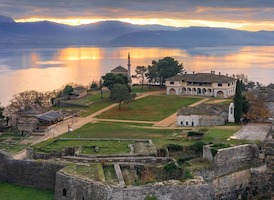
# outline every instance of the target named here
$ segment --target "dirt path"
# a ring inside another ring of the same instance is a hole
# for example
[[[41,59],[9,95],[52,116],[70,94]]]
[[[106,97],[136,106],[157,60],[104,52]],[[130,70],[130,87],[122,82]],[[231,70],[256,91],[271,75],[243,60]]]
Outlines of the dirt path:
[[[57,124],[57,126],[46,132],[44,132],[44,136],[38,139],[31,144],[33,145],[52,138],[57,137],[68,132],[68,124],[70,124],[73,130],[79,129],[80,128],[84,125],[90,122],[93,122],[100,121],[100,119],[95,119],[94,117],[99,115],[102,113],[115,107],[119,104],[118,103],[114,103],[86,117],[77,117],[70,119],[64,121]],[[26,158],[26,149],[25,149],[14,155],[13,158],[18,160]],[[154,92],[150,92],[144,93],[136,98],[136,100],[152,95],[156,94],[160,94],[163,92],[161,91],[152,91]],[[130,121],[128,120],[123,121],[126,122],[130,122]],[[131,121],[132,122],[137,123],[138,123],[137,121]],[[143,121],[139,122],[139,123],[145,123]],[[117,122],[121,120],[117,120],[116,119]],[[156,122],[152,122],[150,123],[154,123]],[[112,121],[116,121],[114,120],[112,120]]]
[[[167,127],[172,126],[176,126],[176,120],[177,112],[174,113],[166,118],[160,121],[155,123],[153,126]],[[205,98],[201,100],[188,106],[189,107],[194,107],[205,102],[209,100],[209,98]]]

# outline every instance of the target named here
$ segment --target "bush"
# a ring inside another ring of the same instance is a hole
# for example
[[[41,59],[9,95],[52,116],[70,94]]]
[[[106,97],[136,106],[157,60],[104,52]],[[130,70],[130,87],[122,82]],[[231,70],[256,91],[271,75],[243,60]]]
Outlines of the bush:
[[[190,131],[189,133],[188,131],[187,137],[191,137],[193,139],[201,139],[203,137],[204,133],[202,132],[198,132]]]
[[[170,174],[176,172],[178,168],[175,164],[176,163],[171,162],[173,163],[169,163],[164,166],[164,171]]]
[[[177,160],[178,164],[181,165],[185,163],[185,162],[194,158],[194,156],[189,156],[187,157],[182,157]]]
[[[201,137],[205,134],[202,132],[197,132],[192,131],[188,132],[187,136],[190,137]]]
[[[191,150],[195,151],[195,153],[202,153],[203,149],[203,146],[206,144],[203,142],[199,141],[197,142],[193,143],[195,144],[190,145],[189,149],[190,147],[190,151]]]
[[[146,196],[144,200],[157,200],[157,199],[153,194],[152,196],[148,195],[149,196]]]
[[[175,163],[171,162],[173,163],[169,163],[164,166],[164,171],[163,176],[164,176],[163,178],[167,180],[174,179],[181,180],[183,176],[183,172],[182,168],[175,165]]]
[[[194,177],[189,169],[185,169],[184,172],[183,180],[184,179],[185,180],[189,179],[193,179],[193,177]]]
[[[167,147],[169,151],[182,151],[183,150],[183,146],[176,144],[168,144]]]

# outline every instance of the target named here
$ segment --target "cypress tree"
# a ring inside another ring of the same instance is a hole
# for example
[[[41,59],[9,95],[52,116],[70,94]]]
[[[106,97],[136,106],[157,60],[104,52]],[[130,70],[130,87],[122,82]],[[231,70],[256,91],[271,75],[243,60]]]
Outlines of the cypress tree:
[[[237,81],[236,86],[236,91],[233,101],[234,99],[234,105],[235,109],[234,114],[235,121],[236,123],[240,123],[240,122],[242,115],[243,111],[242,102],[242,90],[241,83],[238,79]]]

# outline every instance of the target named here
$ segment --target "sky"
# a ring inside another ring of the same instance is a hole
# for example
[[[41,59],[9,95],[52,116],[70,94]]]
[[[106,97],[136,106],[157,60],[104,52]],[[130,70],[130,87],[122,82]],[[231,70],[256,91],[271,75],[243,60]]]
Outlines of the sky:
[[[244,30],[256,31],[259,30],[274,30],[274,1],[270,0],[0,0],[0,15],[12,17],[17,22],[36,21],[47,20],[72,25],[86,24],[104,20],[118,20],[135,24],[158,24],[179,27],[199,26],[222,27]]]

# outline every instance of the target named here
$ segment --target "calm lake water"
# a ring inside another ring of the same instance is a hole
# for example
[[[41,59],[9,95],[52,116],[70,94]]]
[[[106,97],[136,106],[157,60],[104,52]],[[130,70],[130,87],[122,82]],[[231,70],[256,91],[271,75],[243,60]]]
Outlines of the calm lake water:
[[[133,75],[136,66],[141,65],[148,66],[152,60],[158,60],[168,56],[172,57],[184,64],[184,69],[190,73],[194,72],[209,72],[213,70],[229,75],[241,73],[248,75],[249,80],[258,81],[264,84],[273,83],[274,69],[274,46],[246,46],[242,47],[228,46],[224,47],[208,47],[188,49],[160,48],[109,48],[87,47],[55,48],[31,49],[4,49],[0,50],[0,101],[2,105],[7,105],[12,96],[17,93],[28,90],[47,91],[61,88],[64,84],[73,82],[86,85],[90,84],[93,80],[98,80],[103,75],[119,65],[126,67],[127,63],[127,55],[130,51],[132,67],[131,70]]]

